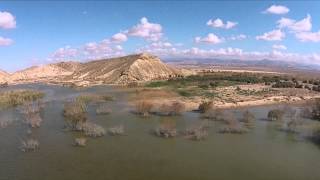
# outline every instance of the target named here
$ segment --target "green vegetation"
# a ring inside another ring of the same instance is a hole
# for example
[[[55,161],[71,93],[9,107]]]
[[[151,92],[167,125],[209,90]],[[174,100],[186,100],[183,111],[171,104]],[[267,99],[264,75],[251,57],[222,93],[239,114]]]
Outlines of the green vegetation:
[[[253,115],[250,111],[246,110],[243,114],[243,116],[241,120],[247,128],[252,128],[254,126],[255,118],[254,113]]]
[[[41,91],[29,90],[14,90],[10,91],[0,92],[0,108],[4,108],[15,107],[19,105],[22,105],[26,103],[34,101],[40,99],[44,97],[44,93],[40,92]]]

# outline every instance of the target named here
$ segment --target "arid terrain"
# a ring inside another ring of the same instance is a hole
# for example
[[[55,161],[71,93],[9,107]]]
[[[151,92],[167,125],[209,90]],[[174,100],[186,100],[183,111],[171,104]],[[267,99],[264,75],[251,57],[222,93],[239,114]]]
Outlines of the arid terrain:
[[[319,80],[308,71],[292,71],[282,72],[277,69],[273,71],[269,68],[250,68],[195,65],[178,64],[170,65],[165,64],[157,57],[150,54],[143,53],[143,54],[132,55],[110,59],[92,61],[84,63],[72,62],[64,62],[33,67],[18,71],[11,74],[1,71],[0,76],[0,81],[5,85],[35,83],[59,84],[65,86],[80,87],[107,84],[124,86],[131,88],[135,88],[137,93],[132,98],[132,103],[145,99],[159,105],[176,101],[183,102],[188,110],[195,110],[202,101],[212,101],[214,105],[219,108],[223,108],[292,102],[297,102],[320,97],[319,88]]]

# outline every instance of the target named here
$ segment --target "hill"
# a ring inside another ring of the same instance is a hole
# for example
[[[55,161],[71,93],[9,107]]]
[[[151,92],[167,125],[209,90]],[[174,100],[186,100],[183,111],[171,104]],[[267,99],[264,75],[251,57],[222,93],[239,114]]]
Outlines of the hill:
[[[104,84],[125,84],[133,82],[141,82],[153,80],[159,80],[182,75],[182,73],[188,73],[187,70],[179,70],[169,66],[161,61],[159,58],[150,54],[142,53],[143,54],[138,54],[115,58],[98,60],[83,63],[73,62],[63,62],[39,66],[35,66],[10,74],[4,72],[0,72],[0,79],[4,82],[8,82],[9,84],[26,83],[34,82],[55,83],[61,84],[68,83],[73,83],[77,85]]]
[[[155,56],[148,54],[144,53],[142,54],[132,55],[116,58],[108,59],[93,61],[85,63],[70,76],[65,79],[72,80],[83,81],[96,82],[100,81],[107,84],[124,84],[132,82],[137,82],[154,80],[165,79],[179,75],[180,73],[177,69],[170,67],[162,62],[160,59]]]

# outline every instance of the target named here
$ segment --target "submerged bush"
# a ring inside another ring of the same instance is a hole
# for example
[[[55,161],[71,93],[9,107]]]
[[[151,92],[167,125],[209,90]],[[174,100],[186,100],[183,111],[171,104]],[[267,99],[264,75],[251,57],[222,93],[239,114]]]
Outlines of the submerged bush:
[[[288,118],[284,120],[280,129],[281,130],[287,132],[296,133],[300,132],[298,130],[299,126],[303,125],[304,121],[301,118],[299,113],[295,110],[296,111],[291,112],[288,114]]]
[[[246,110],[243,114],[243,116],[241,120],[241,122],[243,122],[246,127],[251,128],[254,126],[255,118],[254,113],[253,115],[250,111]]]
[[[103,104],[104,105],[99,105],[96,110],[96,113],[99,114],[110,114],[112,111],[107,105]]]
[[[162,121],[160,125],[154,130],[155,135],[159,137],[168,138],[172,138],[177,136],[177,132],[175,122],[171,121],[173,120],[165,119],[167,120]]]
[[[76,130],[84,132],[85,135],[91,137],[100,137],[105,135],[106,134],[106,130],[101,126],[90,122],[85,122],[83,123],[78,123],[76,127]]]
[[[311,115],[313,119],[320,121],[320,98],[316,98],[318,99],[315,99],[312,106]]]
[[[0,122],[0,128],[5,128],[12,124],[14,121],[10,119],[1,119]]]
[[[183,133],[187,139],[193,140],[197,141],[204,140],[208,137],[208,126],[204,124],[200,124],[199,126],[194,126],[186,129]]]
[[[124,126],[122,125],[118,125],[120,126],[115,126],[111,128],[108,129],[108,132],[109,134],[114,136],[119,135],[124,135],[125,131],[124,133]]]
[[[207,119],[217,121],[222,121],[224,117],[223,118],[224,114],[223,110],[219,109],[211,109],[207,111],[200,117]]]
[[[24,103],[31,102],[44,97],[44,93],[38,91],[32,90],[14,90],[10,91],[0,92],[0,107],[3,108],[13,107],[24,104]]]
[[[309,138],[313,141],[318,144],[320,144],[320,125],[313,127],[312,131]]]
[[[23,152],[36,151],[38,148],[39,150],[39,142],[37,140],[33,139],[28,139],[24,141],[22,141],[21,151],[22,150]]]
[[[282,120],[284,115],[284,111],[279,109],[272,109],[274,110],[270,110],[268,113],[268,120],[273,121],[280,121]]]
[[[87,107],[85,103],[80,101],[71,101],[73,102],[69,102],[64,105],[64,110],[63,114],[67,123],[68,123],[69,127],[70,127],[73,129],[79,124],[83,124],[87,119],[86,114],[87,110]]]
[[[41,119],[40,112],[42,108],[43,110],[43,104],[40,102],[33,102],[35,103],[30,103],[25,105],[20,108],[20,111],[24,116],[25,123],[31,127],[32,128],[40,127],[41,121],[42,123],[42,117]]]
[[[111,96],[107,95],[101,95],[97,94],[85,93],[86,94],[82,94],[75,98],[77,99],[74,100],[87,104],[93,102],[99,102],[110,101],[114,99]]]
[[[163,104],[160,108],[160,112],[158,112],[158,114],[163,115],[170,116],[181,115],[182,113],[185,109],[185,105],[183,103],[176,101],[177,102],[172,102],[174,103],[167,105],[169,104]]]
[[[204,113],[208,111],[213,108],[213,101],[204,101],[200,103],[198,109],[200,113]]]
[[[74,145],[75,146],[83,147],[86,146],[87,140],[88,139],[82,137],[80,138],[75,138]]]
[[[221,128],[220,128],[219,132],[221,133],[225,133],[240,134],[247,133],[248,131],[248,129],[242,126],[240,122],[231,114],[227,114],[224,116],[224,120],[226,124],[227,125]]]
[[[136,103],[136,113],[143,116],[149,116],[151,112],[152,107],[153,109],[153,104],[150,102],[143,100]]]

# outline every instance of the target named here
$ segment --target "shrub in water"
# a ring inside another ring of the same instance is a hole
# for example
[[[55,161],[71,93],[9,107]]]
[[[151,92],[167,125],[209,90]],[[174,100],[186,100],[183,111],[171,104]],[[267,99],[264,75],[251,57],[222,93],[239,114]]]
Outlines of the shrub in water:
[[[76,130],[81,131],[83,131],[86,136],[93,137],[100,137],[105,135],[106,134],[106,130],[101,126],[90,122],[86,122],[82,123],[78,123],[76,126]]]
[[[271,121],[281,121],[283,119],[284,111],[279,109],[272,109],[274,110],[270,110],[268,113],[268,119]]]
[[[138,102],[137,101],[136,108],[136,113],[141,115],[144,116],[149,116],[150,113],[153,106],[153,104],[147,101],[143,100]]]
[[[154,131],[155,135],[159,137],[170,138],[176,137],[177,136],[177,132],[175,124],[176,123],[171,120],[167,119],[163,121],[162,121],[160,125],[160,126],[157,127]]]
[[[220,128],[219,132],[221,133],[225,133],[240,134],[247,133],[248,131],[248,129],[242,126],[238,120],[236,119],[235,118],[232,114],[226,114],[224,118],[224,122],[225,121],[227,125],[224,127]]]
[[[202,124],[201,125],[192,127],[191,128],[187,128],[183,133],[187,139],[193,140],[197,141],[204,140],[208,137],[208,127],[206,125]]]
[[[124,133],[124,126],[122,125],[118,125],[120,126],[116,126],[108,129],[108,133],[111,135],[115,136],[118,135],[124,135],[125,131]]]
[[[96,113],[99,114],[109,114],[113,111],[106,105],[105,104],[98,106],[96,110]]]
[[[80,101],[71,101],[73,102],[69,102],[64,105],[64,112],[63,112],[65,119],[70,127],[73,129],[79,124],[85,123],[87,119],[86,115],[87,109],[86,104]]]
[[[21,151],[22,150],[23,152],[36,151],[38,148],[39,150],[39,142],[37,140],[33,139],[28,139],[24,141],[22,141]]]
[[[243,116],[241,120],[241,122],[243,122],[246,127],[251,128],[254,126],[255,118],[254,113],[253,115],[250,111],[246,110],[243,114]]]
[[[80,138],[75,138],[74,145],[77,146],[83,147],[86,146],[87,140],[88,139],[82,137]]]
[[[169,105],[167,104],[163,104],[160,108],[160,110],[159,114],[162,115],[170,116],[181,115],[182,113],[185,109],[185,105],[183,103],[176,101],[171,104]]]

